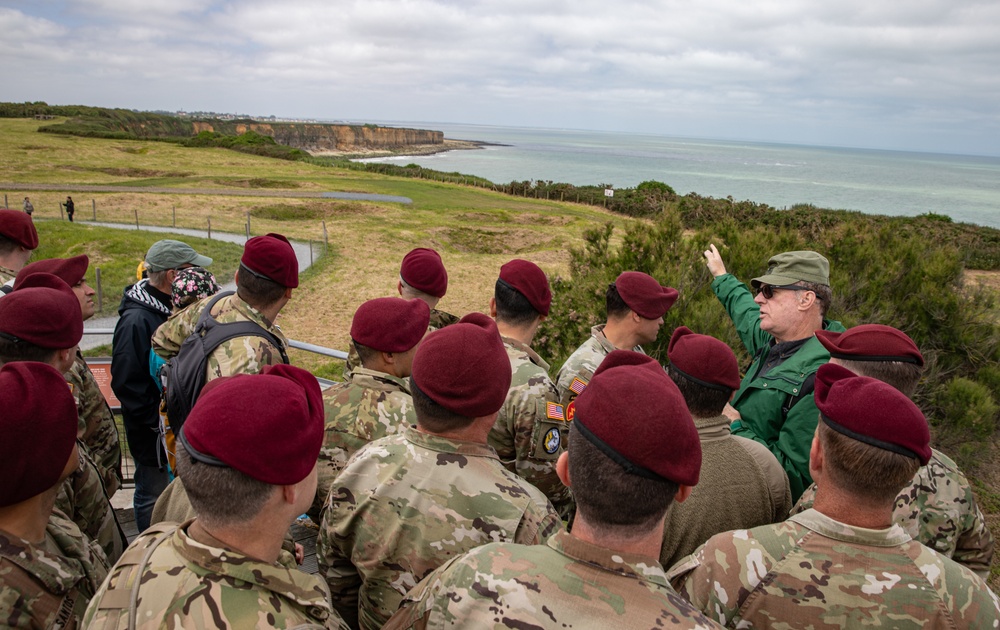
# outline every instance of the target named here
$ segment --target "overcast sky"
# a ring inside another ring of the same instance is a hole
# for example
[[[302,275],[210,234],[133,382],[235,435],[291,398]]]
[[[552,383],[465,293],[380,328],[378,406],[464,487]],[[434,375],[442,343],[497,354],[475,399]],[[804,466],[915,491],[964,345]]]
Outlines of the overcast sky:
[[[168,110],[203,110],[324,119],[423,121],[644,132],[694,137],[1000,155],[1000,0],[757,0],[615,0],[253,0],[225,2],[210,0],[0,0],[0,100]]]

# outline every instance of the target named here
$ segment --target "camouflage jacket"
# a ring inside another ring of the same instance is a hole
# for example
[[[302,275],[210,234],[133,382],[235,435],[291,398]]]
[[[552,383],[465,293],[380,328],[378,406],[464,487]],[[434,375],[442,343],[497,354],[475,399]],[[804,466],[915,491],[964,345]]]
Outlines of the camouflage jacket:
[[[592,336],[588,339],[564,362],[556,377],[556,385],[561,405],[567,405],[578,395],[583,391],[604,358],[616,348],[606,337],[603,332],[605,325],[591,327]],[[635,346],[632,350],[636,352],[644,352],[640,346]]]
[[[221,377],[242,374],[257,374],[267,365],[282,363],[280,351],[265,338],[258,336],[236,337],[220,344],[208,359],[206,382]],[[161,357],[168,360],[178,353],[181,345],[194,331],[202,311],[215,296],[210,296],[176,313],[157,329],[152,338],[152,349]],[[287,341],[280,329],[271,323],[255,308],[234,294],[223,298],[216,304],[213,316],[220,324],[238,321],[252,321],[272,334],[287,348]]]
[[[840,523],[815,510],[808,510],[778,524],[718,534],[667,573],[678,592],[700,610],[726,626],[743,628],[806,627],[816,630],[883,626],[889,619],[894,630],[938,628],[995,628],[1000,615],[1000,602],[978,575],[910,538],[897,524],[882,530],[863,529]]]
[[[541,543],[563,526],[551,503],[537,490],[503,467],[493,450],[488,445],[433,436],[409,427],[401,434],[374,441],[358,451],[334,482],[324,511],[317,543],[317,560],[334,596],[333,605],[351,626],[372,629],[381,627],[397,608],[403,596],[421,579],[446,561],[473,548],[491,542]]]
[[[108,496],[113,496],[121,486],[121,453],[119,436],[113,414],[91,371],[78,347],[73,366],[65,374],[77,404],[79,420],[78,429],[78,437],[87,448],[102,475]]]
[[[319,456],[319,478],[315,500],[309,514],[314,521],[319,522],[319,515],[333,482],[351,456],[364,445],[376,439],[401,432],[404,428],[415,424],[416,417],[407,379],[398,378],[388,374],[359,367],[354,370],[349,381],[335,385],[324,392],[325,426],[324,441]]]
[[[116,519],[114,510],[105,491],[102,478],[97,466],[88,454],[85,447],[78,442],[79,462],[78,468],[60,486],[55,503],[55,507],[70,517],[84,534],[100,546],[111,563],[115,562],[121,555],[127,543]]]
[[[458,322],[460,318],[449,313],[432,308],[430,311],[430,318],[428,331],[433,331]],[[349,379],[355,369],[361,366],[361,360],[354,345],[353,340],[348,340],[348,354],[344,371],[344,378]]]
[[[488,437],[488,442],[496,451],[504,465],[543,492],[550,500],[563,518],[570,519],[574,506],[571,492],[560,480],[555,471],[555,462],[564,450],[569,427],[563,406],[559,404],[555,386],[547,374],[549,366],[528,346],[516,340],[504,337],[503,341],[511,363],[512,375],[511,387]]]
[[[342,621],[330,607],[326,586],[321,579],[281,564],[264,562],[225,547],[223,543],[216,541],[210,546],[194,540],[187,533],[190,521],[181,526],[169,525],[158,526],[137,537],[94,597],[86,612],[84,623],[87,628],[128,628],[130,594],[141,559],[158,540],[164,537],[143,567],[137,602],[137,628],[243,629],[249,628],[344,628]]]
[[[587,628],[645,629],[662,627],[708,629],[721,628],[680,597],[669,584],[663,571],[655,558],[615,551],[583,541],[561,530],[551,537],[545,545],[533,546],[499,543],[479,547],[437,569],[408,594],[399,610],[385,626],[386,630],[423,629],[433,627],[496,628]]]
[[[79,528],[62,513],[54,511],[47,523],[45,540],[41,544],[33,545],[0,529],[0,628],[77,628],[89,601],[107,575],[109,566],[101,549],[80,532]]]
[[[10,269],[2,266],[0,266],[0,285],[6,284],[8,282],[16,278],[17,273]]]
[[[965,566],[984,579],[988,578],[994,551],[994,539],[977,504],[968,480],[949,457],[934,449],[929,463],[919,469],[912,482],[900,492],[896,500],[893,520],[914,539]],[[796,514],[811,508],[815,499],[816,484],[812,484],[805,492],[790,513]]]

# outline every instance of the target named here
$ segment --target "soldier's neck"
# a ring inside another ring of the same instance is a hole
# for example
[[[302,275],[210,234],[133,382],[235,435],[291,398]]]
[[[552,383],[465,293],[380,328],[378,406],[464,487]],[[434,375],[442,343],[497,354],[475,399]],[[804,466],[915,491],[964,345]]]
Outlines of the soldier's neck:
[[[284,529],[275,536],[266,525],[254,521],[233,526],[219,526],[211,524],[206,525],[201,519],[196,519],[188,528],[187,534],[196,541],[208,546],[218,548],[227,548],[252,558],[273,564],[278,560],[282,545]]]
[[[659,558],[661,548],[663,544],[664,519],[660,520],[657,526],[636,535],[621,535],[621,533],[606,529],[592,527],[578,510],[573,525],[571,535],[583,541],[601,547],[624,553],[640,555],[655,558]]]
[[[39,544],[44,540],[47,525],[53,510],[58,484],[54,489],[47,491],[14,505],[0,508],[0,529],[5,531],[33,544]]]
[[[825,515],[839,522],[847,525],[869,529],[885,529],[891,526],[893,521],[893,504],[873,505],[836,487],[828,481],[817,486],[816,496],[813,508]]]
[[[627,350],[631,350],[637,345],[638,340],[634,331],[631,327],[627,325],[627,319],[624,318],[620,320],[609,318],[602,332],[608,340],[616,349]]]
[[[502,337],[513,339],[525,345],[530,347],[541,320],[537,320],[528,326],[514,326],[497,318],[496,322],[499,333]]]

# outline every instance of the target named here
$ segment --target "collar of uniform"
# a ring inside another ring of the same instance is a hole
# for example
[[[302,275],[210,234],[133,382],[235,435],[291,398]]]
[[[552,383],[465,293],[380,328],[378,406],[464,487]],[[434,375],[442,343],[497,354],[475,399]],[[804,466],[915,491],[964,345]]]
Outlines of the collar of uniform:
[[[411,394],[408,379],[396,377],[383,372],[367,369],[361,366],[354,368],[351,374],[351,383],[360,387],[388,391],[401,391],[405,393]]]
[[[909,542],[911,538],[897,523],[886,529],[869,529],[848,525],[837,521],[814,509],[810,509],[792,516],[788,520],[792,521],[825,537],[848,543],[879,547],[893,547]]]
[[[503,342],[508,350],[508,354],[512,351],[523,353],[534,364],[540,367],[547,372],[550,368],[549,364],[545,361],[527,345],[515,339],[501,336]]]
[[[713,417],[705,418],[692,417],[701,441],[712,441],[725,438],[731,435],[730,425],[732,421],[723,415]]]
[[[617,349],[607,338],[603,331],[606,325],[604,324],[593,326],[591,330],[593,338],[598,342],[607,355],[608,354]],[[642,353],[645,354],[641,346],[637,345],[631,351]]]
[[[41,544],[35,545],[0,529],[0,557],[16,565],[43,585],[47,592],[57,595],[63,595],[78,585],[89,576],[93,579],[94,569],[88,557],[88,545],[81,531],[59,511],[55,510],[47,523],[45,539]],[[95,591],[104,576],[102,575],[96,580],[92,579],[91,590]]]
[[[209,546],[195,540],[187,534],[187,529],[193,521],[189,521],[176,529],[172,537],[174,551],[185,560],[208,572],[233,578],[259,587],[264,590],[276,593],[306,609],[313,615],[322,610],[328,617],[331,611],[328,590],[323,580],[297,569],[290,569],[278,563],[267,563],[226,548]]]
[[[13,271],[13,270],[3,266],[0,266],[0,285],[8,281],[16,278],[17,272]]]
[[[494,449],[487,444],[467,441],[427,434],[418,430],[414,427],[407,427],[403,433],[404,439],[413,444],[431,450],[446,453],[470,456],[485,457],[500,460]]]
[[[663,586],[668,586],[666,575],[657,558],[616,551],[581,540],[564,530],[560,530],[547,540],[547,545],[562,555],[587,565],[623,576],[653,582]]]

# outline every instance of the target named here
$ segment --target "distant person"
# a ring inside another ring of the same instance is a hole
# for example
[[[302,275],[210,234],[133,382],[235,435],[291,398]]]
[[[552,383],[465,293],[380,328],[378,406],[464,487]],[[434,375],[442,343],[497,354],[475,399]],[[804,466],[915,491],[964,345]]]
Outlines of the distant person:
[[[6,209],[0,209],[0,297],[13,289],[13,285],[16,275],[27,263],[31,256],[31,252],[37,248],[39,243],[37,232],[31,218],[24,213],[18,213],[14,210]]]
[[[988,527],[967,479],[954,461],[936,449],[932,449],[930,461],[918,470],[915,476],[896,498],[892,520],[904,529],[911,537],[972,570],[985,580],[989,575],[991,562],[994,554],[994,538]],[[859,375],[874,378],[889,384],[911,398],[923,373],[924,359],[915,343],[903,331],[884,325],[868,324],[854,327],[843,333],[819,331],[817,337],[831,355],[830,363],[842,366]],[[816,484],[812,484],[791,511],[795,514],[812,508],[816,495]]]
[[[539,545],[563,527],[557,512],[541,492],[503,467],[494,450],[487,445],[487,437],[508,392],[511,379],[510,364],[494,321],[480,313],[471,313],[452,326],[430,333],[420,345],[414,358],[410,383],[417,419],[417,426],[372,442],[357,452],[333,483],[324,511],[317,541],[317,560],[333,596],[333,605],[353,628],[379,629],[395,611],[405,594],[422,578],[449,559],[493,540]]]
[[[33,204],[31,202],[28,197],[24,197],[23,210],[29,217],[33,214],[34,210]]]
[[[758,441],[768,447],[788,474],[793,502],[812,481],[809,470],[809,448],[819,417],[812,394],[816,370],[829,359],[829,354],[815,336],[817,330],[845,331],[840,322],[827,320],[826,315],[832,300],[828,260],[816,252],[808,251],[785,252],[771,257],[765,274],[750,281],[757,296],[728,272],[715,245],[704,252],[708,269],[714,277],[711,287],[731,318],[742,341],[753,360],[727,412],[732,421],[731,430],[733,435]]]
[[[410,387],[413,360],[420,343],[427,331],[431,311],[423,300],[386,297],[367,301],[358,308],[352,320],[351,331],[352,345],[363,363],[355,368],[346,382],[333,385],[323,393],[325,416],[324,442],[320,454],[318,493],[309,514],[318,523],[319,515],[333,482],[351,456],[366,444],[380,438],[400,433],[417,422]]]
[[[642,352],[641,344],[654,342],[663,323],[663,317],[678,298],[678,292],[670,287],[662,286],[652,277],[644,273],[632,271],[622,272],[608,287],[606,294],[607,323],[592,327],[592,337],[586,340],[564,363],[557,374],[556,383],[561,403],[567,405],[582,392],[605,356],[616,349],[621,349]]]
[[[728,627],[751,628],[769,627],[830,628],[890,627],[899,630],[996,628],[1000,614],[1000,602],[983,580],[967,568],[911,539],[893,520],[894,499],[931,456],[929,427],[922,413],[906,396],[886,383],[857,375],[838,365],[822,365],[817,372],[814,394],[821,416],[810,450],[809,465],[818,487],[814,507],[782,523],[718,534],[667,573],[678,592],[706,615]]]
[[[628,350],[612,351],[595,372],[588,388],[574,402],[575,418],[569,429],[570,446],[558,459],[559,476],[573,488],[577,503],[576,519],[571,532],[559,531],[544,545],[527,546],[502,542],[480,546],[442,566],[411,590],[385,628],[392,630],[449,627],[478,628],[612,628],[620,630],[658,628],[721,628],[677,595],[657,560],[663,533],[664,518],[673,503],[683,501],[698,481],[701,455],[697,433],[680,393],[654,359]]]
[[[569,426],[554,383],[548,376],[549,365],[530,347],[536,332],[549,313],[552,296],[548,280],[543,270],[531,261],[516,259],[502,265],[490,303],[490,313],[496,321],[512,370],[511,386],[489,437],[489,443],[496,451],[504,465],[543,492],[550,500],[564,519],[572,519],[573,501],[571,491],[559,480],[554,463],[565,449],[564,441]]]
[[[122,561],[116,564],[86,611],[84,628],[128,628],[130,618],[147,627],[252,628],[344,628],[341,620],[331,608],[327,589],[322,579],[299,570],[293,558],[282,550],[282,537],[293,521],[310,505],[316,489],[317,457],[322,440],[323,416],[320,389],[315,377],[302,369],[280,364],[262,373],[218,379],[197,402],[179,436],[178,461],[196,517],[183,523],[160,523],[134,541]]]
[[[402,260],[396,288],[399,296],[406,300],[419,299],[425,302],[430,310],[429,330],[436,330],[457,322],[459,317],[437,309],[438,302],[445,296],[448,286],[448,274],[439,253],[431,248],[415,248],[406,254]],[[352,346],[349,350],[345,371],[345,378],[349,378],[352,369],[362,363]]]
[[[73,365],[65,374],[78,405],[79,421],[78,437],[85,445],[101,471],[108,497],[114,495],[122,483],[120,438],[113,414],[94,376],[77,345]],[[24,267],[18,274],[14,286],[15,290],[32,273],[51,273],[66,282],[79,300],[83,321],[88,320],[95,315],[94,290],[85,280],[90,260],[85,254],[69,258],[54,258],[34,262]]]
[[[3,481],[0,485],[0,625],[9,628],[77,628],[89,601],[108,573],[108,565],[102,550],[84,535],[70,519],[54,507],[57,491],[78,466],[76,434],[76,406],[61,374],[52,366],[36,362],[14,362],[0,368],[0,475]]]
[[[73,218],[75,211],[75,205],[71,197],[68,195],[66,201],[64,205],[69,222],[73,222]]]
[[[152,335],[171,313],[171,284],[180,268],[211,265],[213,259],[199,254],[190,246],[180,241],[166,239],[154,243],[144,258],[149,277],[126,288],[119,309],[119,316],[112,343],[112,388],[122,405],[122,416],[129,450],[135,464],[135,492],[133,502],[138,532],[143,532],[149,525],[150,513],[157,499],[169,482],[165,455],[158,439],[160,392],[149,373],[149,355]]]
[[[667,350],[669,361],[667,372],[680,391],[694,420],[702,450],[702,458],[699,483],[686,501],[671,508],[667,515],[660,560],[663,567],[670,567],[717,533],[784,521],[792,504],[787,476],[774,455],[761,443],[730,435],[729,420],[721,413],[740,385],[739,365],[733,352],[723,341],[704,335],[696,334],[682,325],[674,331]]]

